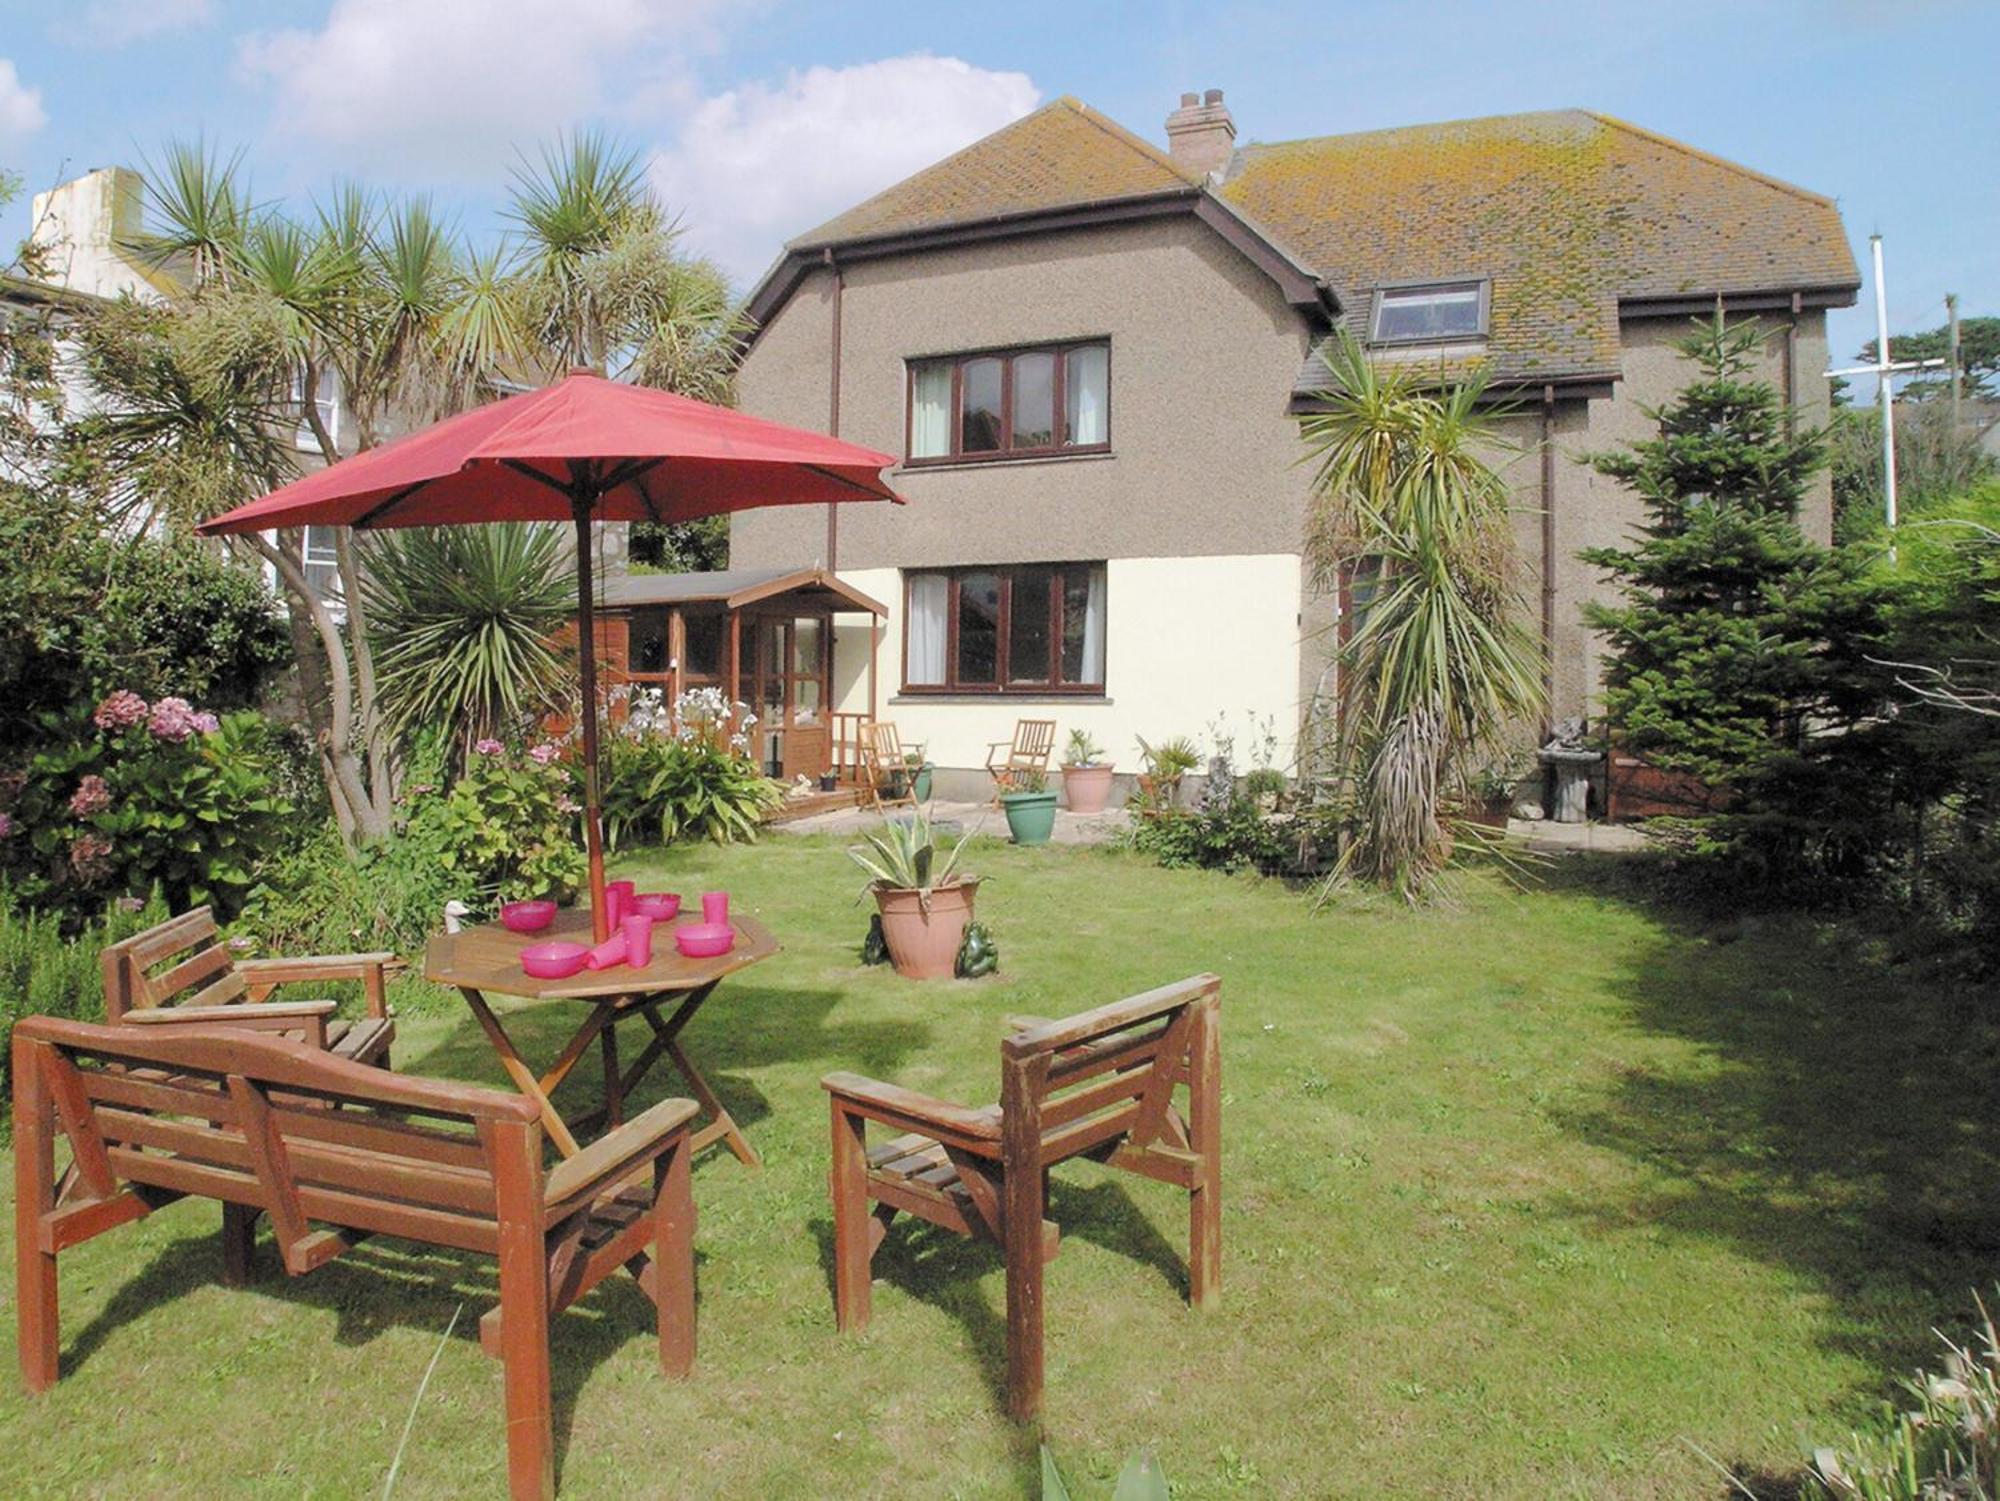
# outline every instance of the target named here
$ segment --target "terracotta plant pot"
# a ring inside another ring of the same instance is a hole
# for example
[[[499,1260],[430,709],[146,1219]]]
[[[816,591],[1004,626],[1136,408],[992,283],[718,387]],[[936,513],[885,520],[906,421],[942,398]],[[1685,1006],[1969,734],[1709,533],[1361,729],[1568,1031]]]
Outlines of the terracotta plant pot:
[[[1106,806],[1112,789],[1115,770],[1111,764],[1094,765],[1065,765],[1062,769],[1064,789],[1070,811],[1082,814],[1101,813]]]
[[[966,926],[972,919],[978,881],[970,880],[932,890],[928,913],[924,910],[919,890],[876,886],[874,892],[881,918],[883,937],[895,972],[910,979],[951,978]]]

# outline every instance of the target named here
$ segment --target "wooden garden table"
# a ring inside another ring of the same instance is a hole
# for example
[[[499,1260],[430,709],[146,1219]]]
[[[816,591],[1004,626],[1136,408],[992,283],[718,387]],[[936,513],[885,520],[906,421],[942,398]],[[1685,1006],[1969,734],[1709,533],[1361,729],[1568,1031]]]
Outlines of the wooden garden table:
[[[525,974],[518,959],[523,948],[549,941],[591,942],[591,920],[588,908],[561,909],[548,927],[523,935],[493,923],[433,937],[426,950],[425,977],[433,982],[458,988],[517,1088],[538,1102],[547,1134],[566,1158],[579,1154],[578,1140],[549,1098],[595,1039],[601,1046],[605,1077],[606,1109],[578,1118],[576,1129],[585,1132],[600,1120],[613,1128],[623,1121],[624,1100],[663,1054],[673,1063],[709,1119],[692,1137],[695,1151],[722,1139],[746,1165],[761,1167],[760,1158],[688,1056],[678,1037],[721,980],[779,951],[779,944],[762,924],[746,916],[732,916],[738,939],[728,954],[707,958],[685,958],[674,943],[671,923],[656,926],[652,962],[640,970],[623,965],[560,979],[539,979]],[[521,1055],[487,1001],[487,991],[540,1000],[571,1000],[586,1003],[588,1014],[548,1071],[538,1075]],[[653,1034],[629,1068],[620,1069],[616,1031],[619,1022],[642,1017]],[[698,909],[680,921],[701,921]]]

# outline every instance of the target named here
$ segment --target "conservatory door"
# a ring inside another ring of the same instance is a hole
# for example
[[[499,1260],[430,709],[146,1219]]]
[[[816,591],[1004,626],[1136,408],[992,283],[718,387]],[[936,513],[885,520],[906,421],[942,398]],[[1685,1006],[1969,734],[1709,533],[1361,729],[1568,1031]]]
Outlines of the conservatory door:
[[[831,768],[831,748],[826,703],[830,618],[823,614],[759,615],[751,622],[753,643],[741,696],[759,718],[754,737],[758,759],[766,774],[788,781],[800,776],[816,778]]]

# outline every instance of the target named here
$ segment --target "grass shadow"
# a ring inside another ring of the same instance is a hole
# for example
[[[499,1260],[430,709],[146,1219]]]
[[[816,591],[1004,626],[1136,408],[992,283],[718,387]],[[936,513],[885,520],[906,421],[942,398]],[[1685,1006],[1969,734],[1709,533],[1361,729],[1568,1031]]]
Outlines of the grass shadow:
[[[1565,860],[1544,873],[1544,885],[1642,908],[1657,936],[1623,961],[1610,986],[1641,1030],[1691,1047],[1675,1065],[1620,1061],[1608,1081],[1549,1112],[1567,1132],[1643,1166],[1647,1187],[1615,1199],[1573,1199],[1562,1208],[1596,1232],[1614,1235],[1641,1223],[1672,1235],[1712,1239],[1792,1274],[1825,1298],[1837,1314],[1822,1343],[1876,1371],[1876,1385],[1855,1397],[1886,1397],[1895,1379],[1938,1354],[1932,1328],[1953,1329],[1972,1315],[1972,1293],[1991,1285],[2000,1262],[2000,1201],[1990,1192],[2000,1165],[2000,1038],[1989,997],[1917,965],[1891,965],[1858,927],[1783,915],[1729,915],[1649,898],[1642,868]],[[1757,1495],[1786,1496],[1792,1478],[1762,1473],[1750,1487]]]
[[[265,1296],[301,1309],[333,1313],[335,1344],[362,1347],[393,1327],[442,1336],[459,1304],[465,1305],[452,1335],[453,1345],[479,1353],[479,1317],[499,1302],[497,1265],[488,1257],[386,1238],[372,1239],[301,1278],[284,1275],[266,1227],[261,1224],[251,1285],[225,1290],[233,1297]],[[552,1422],[558,1477],[568,1448],[578,1399],[595,1370],[633,1339],[654,1342],[655,1307],[629,1275],[617,1272],[550,1322]],[[199,1289],[220,1283],[221,1251],[216,1238],[198,1236],[176,1242],[118,1288],[102,1308],[63,1345],[61,1363],[65,1376],[85,1365],[116,1330]],[[494,1453],[504,1456],[506,1416],[496,1396],[492,1427]],[[422,1370],[411,1369],[408,1389],[413,1396]],[[697,1249],[697,1290],[703,1253]]]

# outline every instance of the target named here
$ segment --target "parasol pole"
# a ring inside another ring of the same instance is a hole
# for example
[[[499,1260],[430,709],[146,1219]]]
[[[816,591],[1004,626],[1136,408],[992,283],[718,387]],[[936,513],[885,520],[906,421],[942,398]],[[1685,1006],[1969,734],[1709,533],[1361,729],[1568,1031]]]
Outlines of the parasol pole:
[[[594,942],[601,944],[609,938],[609,915],[605,897],[605,872],[601,833],[599,777],[599,749],[590,522],[594,501],[591,490],[580,487],[572,499],[577,555],[579,607],[578,627],[582,700],[582,736],[585,794],[584,824]]]

